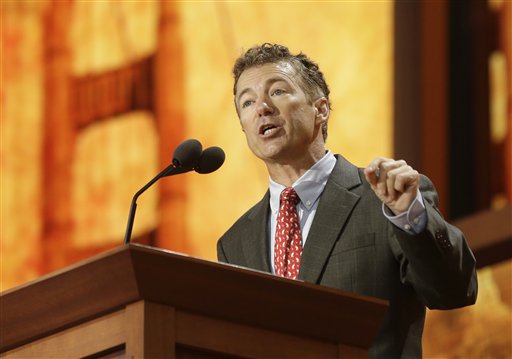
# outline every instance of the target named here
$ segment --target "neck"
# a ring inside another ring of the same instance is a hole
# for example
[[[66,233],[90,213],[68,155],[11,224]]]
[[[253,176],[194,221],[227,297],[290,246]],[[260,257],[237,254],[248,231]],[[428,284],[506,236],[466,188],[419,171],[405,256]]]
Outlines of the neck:
[[[272,180],[286,187],[290,186],[295,182],[308,170],[325,155],[325,148],[322,148],[316,151],[312,151],[302,156],[288,159],[287,160],[271,161],[266,162],[267,169]]]

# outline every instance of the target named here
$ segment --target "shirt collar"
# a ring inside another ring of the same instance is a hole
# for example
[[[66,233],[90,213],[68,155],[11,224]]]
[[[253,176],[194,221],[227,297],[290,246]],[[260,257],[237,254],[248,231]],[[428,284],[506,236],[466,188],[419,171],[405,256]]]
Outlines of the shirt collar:
[[[308,210],[310,210],[318,199],[323,190],[332,171],[336,163],[336,159],[330,150],[327,153],[297,180],[292,186],[296,191],[301,201],[301,204]],[[271,211],[275,212],[279,210],[280,196],[285,187],[269,178],[270,204]]]

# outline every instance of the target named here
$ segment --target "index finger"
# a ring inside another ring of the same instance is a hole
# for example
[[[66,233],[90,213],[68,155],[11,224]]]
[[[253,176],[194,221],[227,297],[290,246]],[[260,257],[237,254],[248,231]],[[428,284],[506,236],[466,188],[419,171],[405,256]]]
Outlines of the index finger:
[[[364,169],[364,173],[367,180],[371,185],[376,185],[379,179],[380,175],[380,165],[384,162],[389,161],[390,159],[382,157],[377,157]]]

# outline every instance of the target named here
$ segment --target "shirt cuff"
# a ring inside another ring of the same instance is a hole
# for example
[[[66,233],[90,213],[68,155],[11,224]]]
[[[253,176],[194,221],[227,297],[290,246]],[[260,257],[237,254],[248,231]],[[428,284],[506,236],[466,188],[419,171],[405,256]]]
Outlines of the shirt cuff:
[[[418,188],[416,197],[413,201],[409,207],[407,211],[395,216],[391,210],[386,207],[384,203],[382,205],[382,209],[384,216],[396,226],[410,234],[419,234],[424,230],[426,226],[427,218],[426,211],[422,196]]]

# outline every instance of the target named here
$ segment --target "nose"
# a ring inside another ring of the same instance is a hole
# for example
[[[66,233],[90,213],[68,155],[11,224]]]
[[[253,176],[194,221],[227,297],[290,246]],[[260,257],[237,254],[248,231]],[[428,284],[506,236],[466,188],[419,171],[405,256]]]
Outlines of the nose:
[[[273,114],[274,110],[272,105],[269,99],[267,98],[263,98],[257,102],[257,112],[260,117],[262,116],[266,116],[272,114]]]

